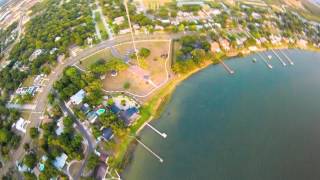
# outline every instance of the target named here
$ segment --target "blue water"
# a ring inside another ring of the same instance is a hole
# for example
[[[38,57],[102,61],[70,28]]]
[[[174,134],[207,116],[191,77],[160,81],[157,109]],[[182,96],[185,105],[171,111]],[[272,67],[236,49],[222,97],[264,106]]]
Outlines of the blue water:
[[[228,75],[221,65],[210,67],[193,76],[179,85],[165,109],[160,118],[152,123],[158,129],[168,134],[168,138],[164,139],[147,127],[142,131],[141,140],[165,160],[161,163],[141,146],[135,150],[133,160],[123,175],[126,180],[189,180],[198,179],[233,180],[320,180],[320,59],[320,53],[308,52],[297,50],[292,50],[286,53],[295,61],[295,66],[283,67],[278,60],[272,58],[271,63],[274,67],[272,70],[268,69],[262,61],[255,55],[243,58],[237,58],[225,62],[237,72],[233,75]],[[252,63],[252,57],[257,57],[258,63]]]

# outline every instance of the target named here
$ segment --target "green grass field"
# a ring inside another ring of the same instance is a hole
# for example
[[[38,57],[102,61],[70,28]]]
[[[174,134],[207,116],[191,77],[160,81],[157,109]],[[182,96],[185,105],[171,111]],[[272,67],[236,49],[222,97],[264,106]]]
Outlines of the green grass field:
[[[113,57],[111,53],[110,49],[105,49],[92,55],[80,61],[82,62],[78,64],[79,67],[83,69],[88,70],[90,66],[91,65],[96,62],[100,60],[107,60]]]

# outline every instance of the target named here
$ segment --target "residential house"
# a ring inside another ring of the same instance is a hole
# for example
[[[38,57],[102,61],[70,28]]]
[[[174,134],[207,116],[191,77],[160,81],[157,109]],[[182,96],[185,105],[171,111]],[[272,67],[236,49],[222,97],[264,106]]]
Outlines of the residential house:
[[[221,52],[220,46],[219,43],[215,42],[212,42],[211,45],[211,51],[215,53],[217,53]]]
[[[23,133],[26,133],[27,126],[30,122],[31,121],[27,121],[20,117],[18,121],[11,126],[14,127],[18,130]]]
[[[60,156],[56,157],[54,161],[53,160],[53,164],[57,169],[62,170],[66,163],[66,161],[68,157],[65,153],[62,153]]]
[[[131,108],[130,108],[126,110],[120,112],[119,114],[119,118],[124,121],[125,125],[128,126],[132,125],[135,121],[136,120],[140,117],[139,112],[139,110],[137,108],[133,107]]]
[[[225,39],[220,38],[219,41],[219,43],[222,49],[226,51],[229,51],[230,49],[230,43]]]
[[[79,105],[80,105],[85,97],[86,93],[82,88],[81,90],[79,90],[76,94],[71,97],[70,96],[70,100],[68,104]]]
[[[122,16],[116,18],[114,18],[113,23],[114,24],[121,25],[125,20],[126,19]]]
[[[106,141],[108,141],[113,138],[113,133],[111,128],[103,128],[102,133],[102,138]]]

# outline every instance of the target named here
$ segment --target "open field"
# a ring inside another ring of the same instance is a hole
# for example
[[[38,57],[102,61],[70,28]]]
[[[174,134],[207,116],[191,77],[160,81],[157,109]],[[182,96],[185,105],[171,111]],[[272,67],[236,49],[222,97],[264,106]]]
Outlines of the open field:
[[[81,63],[78,63],[77,66],[79,66],[81,69],[88,70],[90,66],[91,65],[99,60],[107,60],[113,57],[111,53],[110,49],[105,49],[101,51],[90,56],[89,56],[86,58],[82,60],[81,59]]]
[[[140,58],[139,61],[132,60],[128,69],[124,71],[118,73],[117,77],[112,77],[111,75],[107,75],[106,79],[104,81],[104,89],[107,91],[125,91],[141,96],[146,95],[146,94],[159,86],[168,79],[167,74],[170,69],[171,63],[163,55],[170,53],[169,47],[170,41],[150,41],[148,42],[137,42],[136,45],[138,49],[143,47],[148,48],[151,52],[150,56],[145,59]],[[132,50],[132,43],[127,43],[116,47],[120,54],[125,55],[128,51]],[[129,84],[129,87],[124,87],[125,84]],[[140,63],[140,66],[136,65]]]

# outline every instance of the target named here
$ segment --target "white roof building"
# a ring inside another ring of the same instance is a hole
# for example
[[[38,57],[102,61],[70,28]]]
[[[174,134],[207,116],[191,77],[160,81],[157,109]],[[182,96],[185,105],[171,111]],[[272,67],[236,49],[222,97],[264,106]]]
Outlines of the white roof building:
[[[125,20],[126,19],[122,16],[119,17],[115,18],[114,19],[113,24],[121,25]]]
[[[64,118],[60,118],[58,121],[57,125],[58,127],[55,131],[55,132],[58,136],[62,134],[64,130],[63,119]]]
[[[119,34],[126,34],[131,32],[130,28],[126,29],[123,29],[119,31]]]
[[[26,121],[22,118],[20,117],[18,121],[11,126],[14,127],[18,130],[24,133],[26,133],[26,130],[27,126],[30,122],[31,121]]]
[[[56,157],[53,163],[53,164],[56,168],[61,170],[65,165],[66,163],[66,161],[68,157],[65,153],[62,153],[60,156]]]
[[[70,102],[75,105],[80,105],[78,104],[82,103],[83,100],[86,94],[84,90],[82,89],[80,90],[74,95],[70,98]]]

